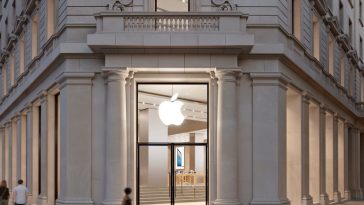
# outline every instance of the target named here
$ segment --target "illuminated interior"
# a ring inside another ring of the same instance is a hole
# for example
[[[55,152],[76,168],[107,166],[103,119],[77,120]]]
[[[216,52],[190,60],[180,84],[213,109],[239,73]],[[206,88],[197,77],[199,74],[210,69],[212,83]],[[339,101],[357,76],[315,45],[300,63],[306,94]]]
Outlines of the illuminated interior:
[[[207,84],[138,84],[138,147],[138,198],[139,204],[207,204],[207,147],[208,141]],[[181,112],[183,116],[183,121],[178,125],[171,123],[176,118],[180,118]],[[172,99],[174,94],[178,94],[178,98]],[[174,104],[182,104],[182,106],[174,106]],[[161,108],[167,104],[167,108]],[[159,113],[163,110],[164,114]]]

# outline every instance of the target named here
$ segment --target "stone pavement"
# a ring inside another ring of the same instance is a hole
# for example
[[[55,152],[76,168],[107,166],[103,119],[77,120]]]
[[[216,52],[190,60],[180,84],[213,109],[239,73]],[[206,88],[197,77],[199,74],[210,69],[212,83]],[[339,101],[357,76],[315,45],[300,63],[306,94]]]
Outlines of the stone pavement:
[[[352,201],[350,202],[346,202],[345,205],[364,205],[364,201]]]

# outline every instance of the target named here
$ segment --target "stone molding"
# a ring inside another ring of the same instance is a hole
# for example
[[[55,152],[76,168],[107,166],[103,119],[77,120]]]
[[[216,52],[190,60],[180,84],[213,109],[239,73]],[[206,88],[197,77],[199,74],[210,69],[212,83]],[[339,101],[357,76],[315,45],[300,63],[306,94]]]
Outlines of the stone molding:
[[[250,73],[250,77],[252,80],[252,86],[280,86],[284,89],[287,90],[287,86],[290,82],[290,78],[284,74],[279,72],[267,73],[264,72],[260,73]]]
[[[58,76],[56,81],[58,82],[60,90],[66,86],[69,85],[92,85],[92,80],[95,75],[95,73],[81,72],[83,73],[69,72],[65,72]]]

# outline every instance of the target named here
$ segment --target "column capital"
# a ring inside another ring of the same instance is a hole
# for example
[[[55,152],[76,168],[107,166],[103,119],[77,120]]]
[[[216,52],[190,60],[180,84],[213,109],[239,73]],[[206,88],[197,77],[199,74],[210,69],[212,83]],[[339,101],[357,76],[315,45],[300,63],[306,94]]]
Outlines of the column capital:
[[[16,123],[17,122],[20,120],[21,114],[22,113],[18,112],[14,115],[13,119]]]
[[[118,81],[125,81],[126,83],[126,80],[129,76],[130,72],[125,68],[114,68],[106,67],[108,68],[103,68],[102,71],[104,78],[106,79],[106,83],[108,83]],[[133,77],[133,73],[132,71],[132,75]]]
[[[48,101],[48,92],[45,90],[41,91],[39,94],[40,104],[47,103]]]
[[[308,104],[310,104],[311,98],[312,100],[312,95],[305,91],[302,93],[302,102]]]
[[[352,123],[349,121],[345,119],[344,120],[344,125],[350,127],[350,128],[354,127],[353,123]]]
[[[27,115],[28,114],[32,112],[33,110],[33,104],[29,103],[29,104],[25,106],[24,111]]]
[[[4,127],[6,128],[10,128],[12,124],[11,120],[10,120],[6,122],[5,121]]]
[[[337,113],[334,113],[334,121],[337,122],[339,121],[340,117]]]
[[[226,69],[220,68],[216,68],[214,74],[216,75],[213,77],[217,77],[219,83],[220,82],[233,82],[238,83],[240,79],[242,74],[243,74],[241,70],[238,68],[224,68]]]
[[[327,109],[328,110],[326,106],[323,104],[320,104],[319,106],[321,115],[322,114],[326,114]]]

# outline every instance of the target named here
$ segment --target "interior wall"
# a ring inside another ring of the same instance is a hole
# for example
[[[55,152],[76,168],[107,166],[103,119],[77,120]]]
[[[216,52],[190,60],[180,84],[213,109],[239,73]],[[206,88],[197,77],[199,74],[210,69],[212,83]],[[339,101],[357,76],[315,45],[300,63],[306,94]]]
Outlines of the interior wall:
[[[320,154],[320,146],[319,131],[320,133],[319,126],[319,109],[320,109],[318,105],[311,103],[310,102],[309,115],[309,186],[310,194],[312,198],[314,203],[319,203],[320,199],[320,175],[319,177],[320,171],[320,162],[319,158]]]
[[[169,171],[168,166],[169,152],[167,146],[143,146],[140,150],[139,155],[140,163],[140,186],[147,186],[160,187],[167,186],[168,182],[168,173]],[[138,121],[139,125],[138,136],[140,141],[145,142],[168,142],[168,127],[163,124],[160,120],[156,109],[147,109],[139,111]]]
[[[333,188],[333,167],[334,169],[333,162],[333,114],[327,112],[326,115],[326,163],[326,190],[329,196],[329,200],[333,200],[334,191]]]
[[[338,127],[338,190],[341,194],[341,198],[342,197],[346,196],[344,194],[345,189],[344,184],[345,177],[344,173],[345,165],[345,159],[344,148],[345,150],[344,134],[345,130],[344,129],[344,122],[341,120],[339,120]]]
[[[290,89],[287,92],[287,197],[291,200],[291,204],[301,204],[301,178],[302,174],[301,146],[301,96],[297,93]]]

